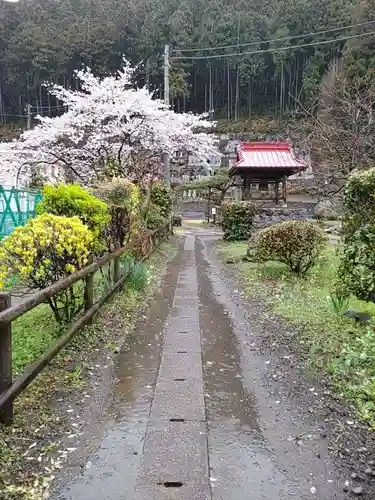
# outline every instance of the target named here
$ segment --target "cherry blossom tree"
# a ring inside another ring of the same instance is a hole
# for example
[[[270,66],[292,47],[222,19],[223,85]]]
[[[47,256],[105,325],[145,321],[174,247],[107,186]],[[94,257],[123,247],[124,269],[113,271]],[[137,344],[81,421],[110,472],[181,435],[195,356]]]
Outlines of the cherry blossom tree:
[[[67,89],[56,85],[48,86],[50,93],[59,99],[67,111],[60,116],[54,118],[38,116],[39,124],[21,135],[20,139],[6,145],[2,150],[1,160],[2,168],[19,172],[23,178],[29,177],[33,170],[57,164],[60,172],[68,173],[70,179],[85,183],[90,183],[111,176],[127,177],[139,179],[145,175],[154,176],[160,164],[160,158],[163,153],[173,154],[178,150],[184,149],[203,156],[210,154],[216,149],[215,137],[207,132],[213,125],[205,116],[188,113],[176,113],[160,100],[155,98],[146,87],[138,88],[133,85],[134,75],[136,68],[131,68],[128,62],[124,60],[123,68],[116,74],[101,79],[95,76],[89,68],[76,72],[76,77],[80,82],[80,90]]]

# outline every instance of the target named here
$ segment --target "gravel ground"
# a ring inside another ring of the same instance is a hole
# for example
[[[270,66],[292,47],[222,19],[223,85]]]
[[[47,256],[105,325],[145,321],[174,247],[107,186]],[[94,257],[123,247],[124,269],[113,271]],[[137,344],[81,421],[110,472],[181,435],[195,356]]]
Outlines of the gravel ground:
[[[243,356],[250,352],[250,357],[254,355],[265,357],[269,363],[269,369],[262,373],[262,378],[269,387],[270,394],[275,394],[275,398],[289,400],[297,411],[306,421],[307,425],[311,430],[308,434],[291,436],[299,447],[316,441],[316,457],[324,459],[319,450],[323,440],[328,453],[340,471],[340,478],[337,484],[337,491],[346,493],[349,497],[353,496],[368,499],[375,499],[375,442],[373,433],[366,424],[357,421],[354,412],[354,408],[344,403],[338,396],[333,394],[329,377],[322,373],[320,377],[306,372],[302,354],[299,350],[298,332],[284,321],[271,312],[262,302],[246,297],[242,286],[240,277],[236,275],[235,269],[222,261],[215,249],[217,237],[208,235],[202,237],[204,254],[210,268],[211,280],[225,307],[229,309],[237,324],[251,325],[251,334],[247,331],[237,334],[243,337]],[[287,418],[293,418],[292,412]]]

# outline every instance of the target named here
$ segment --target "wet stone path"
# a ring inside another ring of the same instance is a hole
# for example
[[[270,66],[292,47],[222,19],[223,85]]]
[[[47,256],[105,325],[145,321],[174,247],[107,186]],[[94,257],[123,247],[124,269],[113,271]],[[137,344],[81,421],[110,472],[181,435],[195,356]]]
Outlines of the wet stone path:
[[[179,274],[172,306],[165,327],[165,342],[145,439],[142,464],[139,473],[134,498],[138,500],[171,498],[176,497],[182,500],[206,499],[210,498],[208,475],[207,431],[203,388],[203,378],[201,356],[201,338],[200,333],[197,273],[195,259],[194,236],[187,236],[185,244],[185,258],[184,267]]]
[[[71,464],[70,470],[59,479],[57,491],[51,498],[59,500],[302,500],[314,497],[323,500],[346,499],[340,485],[343,479],[330,460],[325,441],[315,438],[303,446],[296,446],[293,436],[312,433],[311,424],[296,401],[280,388],[269,386],[264,379],[264,373],[270,369],[271,361],[248,348],[250,336],[260,334],[231,294],[212,257],[212,241],[218,237],[212,232],[192,229],[185,232],[184,243],[179,255],[170,265],[164,281],[145,316],[139,323],[132,340],[117,357],[113,403],[101,422],[92,423],[91,438],[87,439],[81,467]]]

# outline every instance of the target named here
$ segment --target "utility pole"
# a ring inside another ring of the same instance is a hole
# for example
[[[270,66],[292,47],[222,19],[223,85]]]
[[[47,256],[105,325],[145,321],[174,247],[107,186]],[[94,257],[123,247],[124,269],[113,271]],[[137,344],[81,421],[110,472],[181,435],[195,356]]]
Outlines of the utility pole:
[[[1,82],[0,85],[0,124],[6,123],[5,122],[5,114],[3,102],[2,97],[2,91]]]
[[[239,63],[237,60],[236,77],[236,85],[235,106],[235,121],[238,121],[239,115],[239,67]],[[237,36],[237,45],[239,45],[240,41],[240,15],[238,15]]]
[[[229,62],[228,60],[227,67],[227,96],[228,102],[227,113],[227,117],[228,121],[230,121],[231,115],[231,99],[230,88],[231,84],[230,77],[230,71]]]
[[[164,50],[164,101],[167,106],[171,105],[170,104],[169,79],[169,70],[170,66],[169,55],[169,45],[165,45]],[[167,186],[170,186],[170,161],[168,153],[164,153],[164,181]]]
[[[279,122],[280,124],[283,118],[284,101],[285,85],[284,67],[284,63],[282,59],[281,63],[281,67],[280,84],[280,96],[279,109],[280,107],[279,114]]]
[[[213,119],[213,99],[212,80],[212,68],[210,64],[209,69],[209,117],[212,122]]]
[[[29,104],[28,103],[26,108],[27,112],[27,129],[31,129],[31,105]]]

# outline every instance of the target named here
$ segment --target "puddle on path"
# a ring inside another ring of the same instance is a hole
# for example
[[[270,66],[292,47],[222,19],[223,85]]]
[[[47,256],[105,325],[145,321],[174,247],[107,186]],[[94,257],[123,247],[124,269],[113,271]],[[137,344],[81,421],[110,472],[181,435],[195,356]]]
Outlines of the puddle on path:
[[[150,309],[145,313],[145,317],[139,321],[135,330],[127,340],[115,362],[115,391],[113,403],[108,410],[108,419],[104,423],[105,433],[99,444],[96,452],[85,465],[81,475],[68,482],[52,499],[67,500],[129,500],[133,498],[138,469],[141,458],[145,433],[160,362],[164,334],[163,328],[171,306],[181,264],[181,253],[169,266],[164,281],[152,300]]]
[[[259,387],[259,374],[251,364],[255,359],[244,358],[233,321],[224,306],[215,296],[215,288],[212,283],[213,270],[206,262],[202,244],[198,236],[197,249],[197,258],[200,313],[200,325],[202,334],[205,393],[208,428],[210,471],[213,500],[304,500],[312,497],[310,480],[316,466],[308,463],[310,456],[306,454],[307,463],[300,464],[298,455],[291,457],[284,448],[281,457],[274,447],[275,439],[285,444],[284,436],[295,431],[295,421],[288,422],[287,414],[282,437],[271,436],[262,432],[265,419],[272,426],[273,413],[264,410],[264,399],[271,395],[264,395],[264,388]],[[325,500],[342,497],[332,494],[332,488],[328,487],[326,493],[315,497]],[[249,384],[249,375],[253,370],[253,377]],[[246,378],[244,374],[244,362],[246,362]]]

